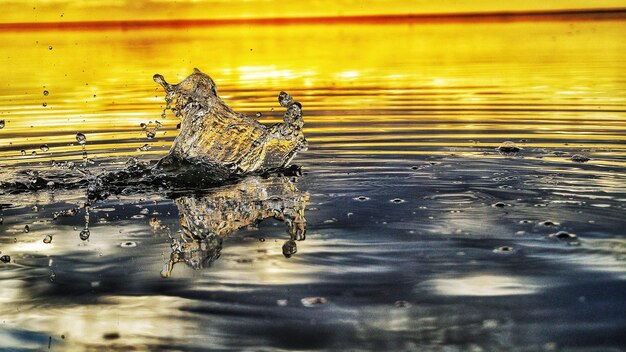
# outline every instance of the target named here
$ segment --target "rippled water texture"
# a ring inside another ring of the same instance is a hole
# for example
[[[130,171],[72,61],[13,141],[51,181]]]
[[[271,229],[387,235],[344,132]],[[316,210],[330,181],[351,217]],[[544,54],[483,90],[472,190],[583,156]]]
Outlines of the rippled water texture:
[[[619,351],[625,347],[626,241],[624,231],[626,184],[626,24],[623,20],[490,23],[246,25],[134,29],[3,31],[0,36],[0,121],[0,182],[30,181],[53,174],[37,192],[4,188],[0,197],[0,347],[10,350],[183,350],[232,349],[236,350]],[[87,180],[99,173],[140,168],[141,163],[154,163],[169,152],[181,122],[170,110],[163,118],[165,91],[151,79],[158,72],[174,83],[186,78],[196,67],[212,76],[224,103],[264,125],[282,123],[285,112],[275,97],[284,89],[302,104],[307,149],[291,162],[302,167],[302,176],[257,175],[216,187],[141,186],[128,177],[127,186],[87,205]]]

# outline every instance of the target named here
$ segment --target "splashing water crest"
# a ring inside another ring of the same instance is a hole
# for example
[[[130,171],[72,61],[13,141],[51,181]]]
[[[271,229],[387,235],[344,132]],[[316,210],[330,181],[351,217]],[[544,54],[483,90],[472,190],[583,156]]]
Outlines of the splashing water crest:
[[[176,85],[168,84],[161,75],[156,74],[153,79],[166,90],[166,110],[170,109],[178,117],[182,119],[181,130],[174,142],[166,159],[174,158],[197,164],[212,164],[226,168],[236,174],[241,174],[284,167],[295,157],[296,153],[307,149],[307,142],[302,132],[303,121],[301,105],[293,100],[287,93],[281,92],[279,99],[280,104],[287,109],[283,118],[284,122],[267,127],[241,113],[235,112],[218,97],[215,82],[207,75],[194,68],[194,73]]]

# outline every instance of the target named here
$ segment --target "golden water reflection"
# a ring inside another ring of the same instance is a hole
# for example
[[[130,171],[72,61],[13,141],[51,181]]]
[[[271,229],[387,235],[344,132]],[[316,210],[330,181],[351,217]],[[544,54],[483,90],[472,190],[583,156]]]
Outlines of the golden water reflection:
[[[439,133],[450,134],[441,140],[450,147],[464,147],[468,140],[483,141],[494,147],[500,141],[532,133],[531,147],[549,147],[548,141],[574,139],[579,148],[609,148],[617,155],[626,155],[622,143],[612,144],[626,132],[624,81],[620,74],[626,70],[622,57],[626,54],[626,46],[621,38],[626,26],[624,21],[545,22],[420,24],[414,23],[376,25],[343,24],[339,25],[246,26],[238,25],[131,30],[77,31],[4,31],[0,39],[0,64],[8,68],[0,84],[0,119],[6,120],[6,127],[0,131],[0,164],[80,158],[80,148],[72,144],[77,130],[87,134],[90,154],[99,157],[138,154],[137,148],[147,142],[153,146],[148,154],[165,154],[176,133],[177,119],[168,115],[154,141],[145,138],[138,125],[158,119],[164,92],[149,79],[156,72],[181,80],[196,66],[210,74],[217,83],[220,96],[237,111],[262,114],[261,122],[270,123],[280,120],[275,97],[280,90],[287,90],[305,106],[305,134],[312,143],[331,140],[334,145],[320,144],[318,150],[342,154],[355,149],[353,135],[377,132],[381,144],[356,145],[379,154],[395,144],[397,137],[383,132],[398,128],[416,143],[423,140],[422,151],[434,153],[442,152],[432,139]],[[422,152],[406,145],[395,145],[394,151]],[[44,142],[51,148],[47,153],[38,149]],[[623,165],[617,159],[601,162]],[[428,131],[426,137],[417,131]]]

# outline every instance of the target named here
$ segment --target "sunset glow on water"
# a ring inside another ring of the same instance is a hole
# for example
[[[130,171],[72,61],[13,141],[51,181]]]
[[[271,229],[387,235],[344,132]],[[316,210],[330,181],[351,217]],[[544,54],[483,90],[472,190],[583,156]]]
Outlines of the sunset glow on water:
[[[626,245],[623,229],[626,194],[626,41],[626,5],[618,1],[573,1],[564,9],[554,1],[510,5],[493,1],[362,3],[318,1],[304,7],[295,3],[198,1],[173,5],[154,1],[67,2],[42,0],[32,6],[8,0],[0,20],[0,144],[0,256],[10,256],[0,264],[0,350],[21,351],[162,350],[175,351],[222,350],[619,351],[623,348]],[[217,187],[142,183],[135,179],[115,179],[115,190],[97,200],[88,197],[97,176],[131,169],[142,162],[152,165],[169,152],[181,122],[171,110],[162,118],[166,92],[151,79],[156,72],[177,84],[197,68],[214,79],[219,97],[234,110],[267,126],[284,121],[277,95],[284,90],[301,103],[308,150],[299,152],[291,163],[301,167],[301,173],[246,176]],[[84,159],[79,131],[86,138]]]

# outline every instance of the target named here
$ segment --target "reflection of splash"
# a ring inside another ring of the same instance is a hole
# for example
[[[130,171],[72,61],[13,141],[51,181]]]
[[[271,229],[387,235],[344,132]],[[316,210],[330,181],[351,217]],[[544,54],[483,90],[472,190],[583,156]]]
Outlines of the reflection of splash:
[[[284,122],[267,127],[244,115],[235,112],[218,97],[215,83],[209,76],[195,69],[194,73],[178,84],[174,85],[168,84],[161,75],[155,75],[154,80],[163,86],[166,92],[166,110],[171,109],[177,117],[182,117],[181,130],[170,150],[169,158],[175,158],[202,165],[213,164],[226,168],[237,173],[244,173],[287,166],[297,152],[307,149],[307,143],[302,132],[303,123],[301,105],[283,91],[279,97],[279,103],[287,109],[284,118]]]
[[[287,258],[297,252],[296,241],[305,240],[306,224],[304,210],[309,198],[309,194],[300,192],[289,178],[282,176],[272,176],[268,178],[256,177],[249,177],[236,184],[220,188],[208,194],[200,196],[183,196],[175,200],[180,216],[180,221],[183,231],[180,240],[174,239],[172,245],[172,253],[161,274],[165,277],[170,277],[174,264],[183,262],[195,269],[206,267],[219,257],[222,246],[222,239],[240,229],[272,217],[285,223],[290,237],[283,245],[283,253]]]

